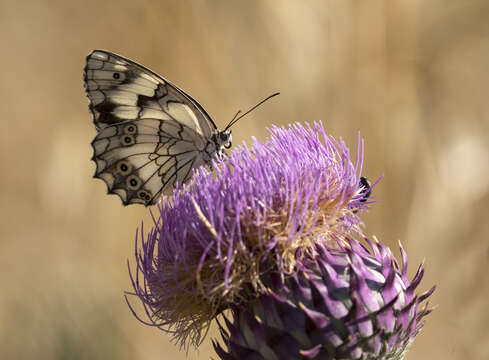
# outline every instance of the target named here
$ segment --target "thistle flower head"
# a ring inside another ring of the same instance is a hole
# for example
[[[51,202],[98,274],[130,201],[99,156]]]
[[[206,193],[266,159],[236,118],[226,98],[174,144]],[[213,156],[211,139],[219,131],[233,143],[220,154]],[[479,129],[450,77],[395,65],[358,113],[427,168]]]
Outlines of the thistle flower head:
[[[366,360],[399,360],[403,358],[408,348],[423,325],[422,318],[432,311],[422,302],[430,296],[435,287],[420,295],[414,293],[423,276],[424,270],[422,264],[411,281],[406,277],[407,257],[401,245],[402,262],[401,267],[386,246],[366,239],[371,249],[352,239],[348,239],[335,248],[318,244],[314,252],[297,263],[297,271],[291,275],[271,274],[268,291],[249,302],[233,308],[233,321],[225,320],[225,324],[220,326],[226,350],[214,341],[214,347],[222,360],[334,359],[339,360],[361,359]]]
[[[287,128],[272,127],[268,141],[264,143],[254,140],[253,146],[240,145],[225,161],[214,166],[214,173],[202,167],[195,172],[191,182],[176,189],[172,198],[163,199],[159,206],[159,217],[155,218],[155,223],[145,240],[142,231],[137,250],[137,267],[133,282],[135,293],[141,299],[151,324],[173,332],[176,339],[185,345],[188,340],[195,345],[200,342],[202,332],[213,318],[224,309],[241,304],[256,294],[268,292],[261,275],[272,270],[286,275],[296,269],[298,249],[312,249],[317,245],[343,239],[352,234],[361,234],[361,222],[357,216],[368,206],[365,186],[360,181],[363,153],[362,142],[358,142],[356,162],[352,162],[349,151],[344,142],[325,135],[321,122],[311,127],[296,124]]]

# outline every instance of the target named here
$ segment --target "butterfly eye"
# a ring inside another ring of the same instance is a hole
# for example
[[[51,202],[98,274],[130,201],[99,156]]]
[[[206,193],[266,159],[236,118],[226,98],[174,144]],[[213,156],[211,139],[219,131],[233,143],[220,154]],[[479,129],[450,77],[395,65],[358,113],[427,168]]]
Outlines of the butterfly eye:
[[[136,126],[132,124],[128,124],[130,125],[125,126],[123,131],[124,131],[125,134],[135,134],[136,132]]]
[[[134,136],[130,135],[125,135],[121,137],[121,142],[123,146],[129,146],[135,144],[135,140]]]
[[[133,174],[126,179],[126,183],[127,187],[131,190],[137,190],[139,187],[141,182],[139,178]]]
[[[117,165],[117,169],[121,175],[128,175],[132,170],[132,166],[126,161],[120,161]]]

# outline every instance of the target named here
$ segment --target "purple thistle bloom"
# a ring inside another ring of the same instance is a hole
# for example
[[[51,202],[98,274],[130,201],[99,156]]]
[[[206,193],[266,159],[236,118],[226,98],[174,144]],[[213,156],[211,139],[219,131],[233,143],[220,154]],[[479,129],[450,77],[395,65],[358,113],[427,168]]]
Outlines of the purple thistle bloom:
[[[289,276],[282,277],[271,273],[268,291],[247,303],[232,309],[233,323],[225,318],[225,325],[220,326],[226,350],[214,341],[214,347],[222,360],[249,360],[309,359],[340,360],[358,359],[367,360],[399,360],[403,358],[409,346],[424,324],[422,318],[431,312],[426,302],[422,307],[423,301],[431,295],[435,287],[420,295],[415,295],[414,291],[423,277],[424,270],[421,264],[411,282],[406,278],[407,257],[401,245],[402,263],[400,267],[388,248],[376,241],[366,240],[370,249],[352,238],[333,247],[317,245],[314,254],[310,254],[297,263],[297,271]]]
[[[205,168],[198,168],[189,184],[177,187],[172,198],[164,198],[158,206],[160,216],[154,219],[154,226],[145,239],[142,228],[140,239],[136,241],[136,272],[131,277],[135,293],[143,303],[149,324],[170,332],[183,345],[198,345],[211,320],[224,310],[238,306],[268,291],[263,275],[273,271],[282,274],[292,274],[301,260],[297,253],[306,253],[318,245],[349,238],[354,234],[361,235],[361,222],[357,215],[370,205],[366,198],[366,190],[360,181],[363,156],[363,142],[359,140],[355,164],[350,159],[350,153],[344,142],[325,135],[322,123],[316,123],[313,127],[296,124],[286,128],[272,127],[269,138],[264,144],[255,139],[252,148],[242,144],[224,161],[215,165],[213,173]]]

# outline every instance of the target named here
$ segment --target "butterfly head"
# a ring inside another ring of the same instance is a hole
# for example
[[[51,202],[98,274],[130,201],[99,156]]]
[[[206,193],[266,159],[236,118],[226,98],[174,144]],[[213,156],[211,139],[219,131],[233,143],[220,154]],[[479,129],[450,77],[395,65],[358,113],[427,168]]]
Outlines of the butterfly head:
[[[232,135],[231,130],[225,130],[217,132],[217,134],[213,136],[213,139],[216,144],[216,147],[219,149],[225,148],[228,149],[232,146]]]

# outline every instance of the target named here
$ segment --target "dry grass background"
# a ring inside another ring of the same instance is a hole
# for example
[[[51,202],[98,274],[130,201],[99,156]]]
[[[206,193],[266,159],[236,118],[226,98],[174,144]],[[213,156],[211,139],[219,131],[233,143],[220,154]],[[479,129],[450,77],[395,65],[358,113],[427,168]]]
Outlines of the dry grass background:
[[[220,127],[227,123],[237,109],[244,109],[275,90],[283,93],[233,127],[235,144],[254,136],[264,140],[267,126],[323,119],[330,134],[343,137],[353,147],[359,129],[366,140],[366,173],[371,179],[386,175],[374,192],[379,201],[365,218],[367,234],[375,234],[395,250],[398,238],[405,244],[413,268],[426,258],[426,274],[421,289],[439,284],[432,301],[438,306],[408,355],[408,359],[489,359],[489,135],[489,21],[489,3],[484,0],[445,1],[441,0],[225,1],[12,1],[0,0],[1,79],[0,83],[1,155],[0,322],[0,359],[186,359],[163,333],[138,323],[124,304],[123,291],[130,288],[125,259],[132,260],[134,229],[149,213],[142,207],[122,208],[118,197],[105,195],[105,184],[91,178],[94,168],[89,143],[95,134],[82,85],[84,58],[94,48],[108,49],[140,62],[184,88],[204,105]],[[213,355],[209,338],[198,352],[190,351],[188,359],[208,359]]]

